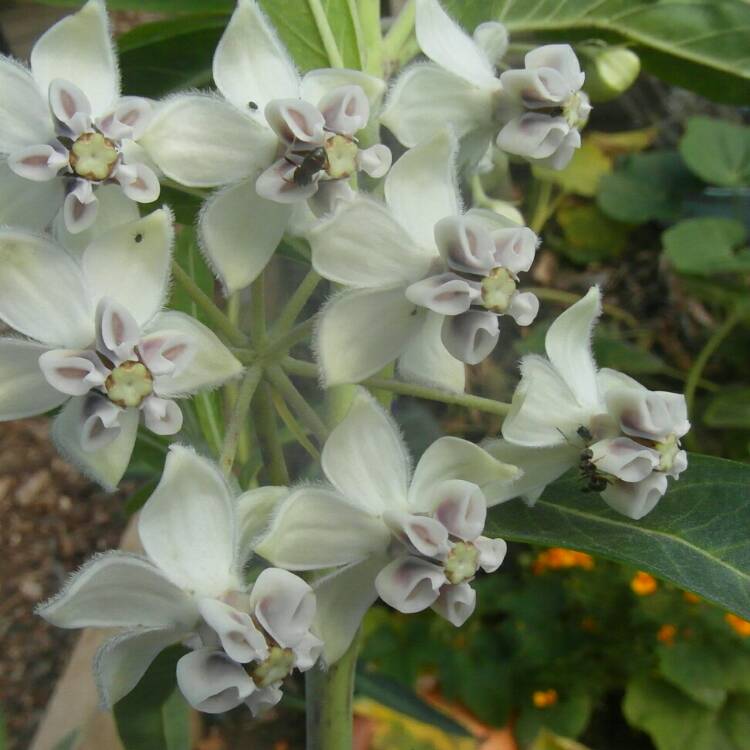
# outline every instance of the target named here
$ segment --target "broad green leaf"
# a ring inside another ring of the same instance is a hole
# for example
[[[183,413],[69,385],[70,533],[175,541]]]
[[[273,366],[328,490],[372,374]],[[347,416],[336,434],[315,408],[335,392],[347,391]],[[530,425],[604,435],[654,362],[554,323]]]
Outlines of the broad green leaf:
[[[561,206],[555,215],[564,235],[564,242],[560,244],[559,251],[571,260],[580,264],[586,264],[615,257],[623,251],[627,243],[629,231],[629,227],[607,216],[593,203],[572,203]]]
[[[569,476],[550,485],[533,508],[529,508],[517,499],[491,509],[486,534],[516,541],[577,549],[637,567],[692,591],[746,619],[750,619],[750,538],[747,533],[750,522],[750,465],[692,453],[689,467],[677,482],[671,481],[669,490],[654,510],[640,521],[632,521],[609,509],[599,495],[583,493],[576,476]]]
[[[535,741],[543,727],[559,734],[571,737],[575,737],[583,731],[589,720],[592,708],[590,696],[582,692],[574,692],[567,695],[561,694],[557,703],[545,708],[537,708],[529,704],[524,705],[515,727],[516,736],[523,745]]]
[[[594,337],[593,346],[596,360],[600,367],[607,367],[636,375],[662,373],[666,368],[665,363],[659,356],[641,347],[636,346],[607,333],[600,329]]]
[[[666,255],[676,270],[683,273],[705,275],[720,273],[745,272],[750,271],[750,248],[735,250],[746,241],[746,232],[744,227],[739,221],[723,218],[696,218],[682,221],[670,228],[662,234],[662,241]]]
[[[546,730],[542,730],[529,750],[589,750],[587,747],[573,740],[558,736]]]
[[[687,166],[704,181],[710,184],[731,187],[750,185],[750,127],[730,123],[722,120],[704,117],[693,117],[688,120],[685,134],[680,143],[680,152]]]
[[[639,56],[644,69],[671,83],[693,90],[715,100],[741,104],[746,103],[750,76],[750,56],[747,51],[747,30],[750,25],[750,5],[742,0],[540,0],[536,1],[502,0],[445,0],[446,7],[470,30],[484,20],[502,20],[513,37],[532,32],[538,40],[569,40],[573,37],[583,40],[599,37],[615,42],[626,41]]]
[[[644,154],[635,154],[625,157],[614,173],[601,177],[597,197],[598,206],[608,215],[623,222],[638,224],[653,220],[672,221],[679,217],[684,197],[699,186],[697,182],[686,168],[678,154],[670,151],[657,151]]]
[[[750,388],[736,388],[738,389],[723,390],[712,397],[703,416],[703,420],[706,425],[713,428],[725,428],[750,429]]]
[[[596,193],[599,182],[602,176],[612,171],[612,159],[608,156],[594,143],[586,140],[580,149],[576,150],[569,164],[562,170],[554,170],[537,166],[532,167],[533,174],[540,179],[553,182],[561,187],[563,191],[589,197],[593,197]]]
[[[659,669],[665,679],[697,702],[710,708],[718,708],[725,701],[731,677],[729,670],[731,663],[721,654],[704,644],[695,640],[686,640],[659,649]]]

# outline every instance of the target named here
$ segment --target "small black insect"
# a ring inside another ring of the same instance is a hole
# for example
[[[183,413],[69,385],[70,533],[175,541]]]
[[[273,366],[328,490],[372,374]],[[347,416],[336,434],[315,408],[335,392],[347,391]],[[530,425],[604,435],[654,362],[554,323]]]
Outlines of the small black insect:
[[[285,159],[291,164],[295,164],[296,168],[293,173],[291,181],[298,187],[303,187],[308,186],[312,182],[315,175],[320,171],[328,168],[328,158],[325,148],[320,147],[307,151],[293,151],[292,155],[304,157],[298,165],[290,159]]]
[[[141,233],[139,233],[135,235],[134,239],[136,243],[138,243],[142,242],[143,238],[143,234]]]
[[[611,480],[599,471],[593,458],[593,451],[587,446],[581,453],[578,467],[579,469],[579,477],[585,481],[584,492],[601,492],[607,488]],[[582,426],[577,429],[577,434],[589,444],[593,438],[589,429]]]
[[[591,431],[585,426],[581,425],[576,431],[579,437],[587,443],[587,444],[593,441],[593,437]]]
[[[257,103],[253,101],[249,101],[247,105],[249,109],[253,111],[257,111],[258,109],[258,105]]]

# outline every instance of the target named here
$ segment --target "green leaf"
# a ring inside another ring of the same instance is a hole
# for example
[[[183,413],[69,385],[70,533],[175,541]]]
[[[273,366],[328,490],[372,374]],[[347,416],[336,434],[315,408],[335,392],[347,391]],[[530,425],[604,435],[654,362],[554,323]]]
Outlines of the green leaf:
[[[687,194],[698,187],[697,182],[685,166],[678,154],[670,151],[658,151],[650,153],[630,155],[624,158],[616,172],[601,177],[597,199],[598,205],[607,215],[624,222],[637,224],[652,220],[672,221],[679,217],[683,200]]]
[[[573,740],[555,735],[547,730],[542,730],[529,750],[589,750],[587,747]]]
[[[125,512],[128,516],[132,515],[142,508],[154,490],[158,482],[158,476],[152,479],[147,481],[137,490],[129,496],[125,502]]]
[[[594,337],[593,346],[596,360],[600,367],[606,367],[637,375],[663,373],[666,367],[664,361],[657,355],[641,347],[636,346],[612,335],[608,335],[601,328]]]
[[[713,428],[723,428],[750,429],[750,388],[739,388],[728,390],[724,390],[712,397],[706,409],[703,419],[706,425]]]
[[[576,476],[569,476],[550,485],[533,508],[528,508],[518,499],[493,508],[489,515],[487,533],[515,541],[577,549],[638,567],[692,591],[746,619],[750,619],[750,540],[746,531],[750,524],[750,466],[717,458],[691,454],[689,467],[677,482],[671,481],[669,490],[654,510],[639,522],[632,521],[609,509],[599,496],[582,492]]]
[[[187,226],[180,231],[177,237],[174,253],[174,259],[189,275],[205,294],[213,297],[215,282],[213,275],[199,250],[195,229],[191,226]],[[169,303],[169,307],[186,313],[206,324],[208,320],[189,295],[178,283],[172,287]]]
[[[598,184],[602,176],[612,171],[612,159],[608,156],[594,143],[586,140],[580,148],[576,150],[569,164],[563,170],[555,170],[538,166],[533,166],[532,171],[537,178],[553,182],[561,187],[563,191],[592,198],[596,193]]]
[[[366,696],[385,706],[423,723],[434,726],[452,735],[465,737],[470,736],[469,732],[447,715],[427,704],[409,688],[397,681],[382,675],[358,671],[356,677],[355,690],[358,694]]]
[[[563,231],[565,241],[559,248],[564,255],[576,263],[586,264],[611,258],[620,254],[627,244],[629,227],[612,219],[601,212],[595,204],[573,204],[561,206],[556,215],[558,223]]]
[[[687,166],[706,183],[729,187],[738,187],[750,184],[750,127],[730,123],[722,120],[704,117],[693,117],[688,120],[685,134],[680,143],[680,152]]]
[[[729,668],[731,665],[720,653],[695,640],[678,642],[670,646],[664,646],[659,651],[659,666],[662,676],[697,702],[710,708],[719,708],[726,699],[730,678]]]
[[[523,706],[515,728],[516,735],[522,744],[533,742],[544,727],[558,734],[571,737],[575,737],[583,731],[589,720],[591,712],[591,698],[583,692],[575,692],[568,695],[561,695],[559,701],[554,705],[544,708],[537,708],[529,704]]]
[[[235,5],[235,0],[107,0],[107,6],[110,11],[129,10],[148,12],[183,13],[230,13]],[[85,4],[85,0],[35,0],[36,4],[50,5],[57,7],[67,7],[78,8]]]
[[[666,255],[677,270],[683,273],[705,275],[750,271],[750,248],[745,248],[735,252],[736,248],[746,240],[746,231],[742,223],[731,219],[717,217],[687,219],[670,228],[662,234],[662,241]]]
[[[750,5],[740,0],[542,0],[536,2],[519,2],[515,0],[445,0],[446,7],[470,30],[484,20],[499,20],[505,24],[512,37],[533,32],[537,40],[568,40],[574,36],[582,40],[598,37],[614,42],[628,42],[641,59],[643,68],[669,82],[697,92],[714,100],[740,104],[746,103],[750,74],[750,57],[747,52],[747,29],[750,25]]]

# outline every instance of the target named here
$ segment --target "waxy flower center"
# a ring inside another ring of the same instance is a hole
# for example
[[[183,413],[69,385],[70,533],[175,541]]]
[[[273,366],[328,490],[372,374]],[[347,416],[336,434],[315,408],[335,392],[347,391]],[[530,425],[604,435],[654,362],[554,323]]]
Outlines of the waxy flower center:
[[[584,92],[575,92],[564,104],[562,113],[571,128],[580,130],[586,125],[591,109],[588,97]]]
[[[444,569],[446,577],[451,584],[458,584],[472,579],[476,574],[478,568],[479,552],[473,545],[463,542],[456,543],[448,554],[444,565]]]
[[[116,165],[119,155],[115,144],[109,139],[97,132],[82,134],[71,146],[69,159],[70,167],[79,176],[89,180],[101,181],[110,177]]]
[[[357,158],[359,149],[357,144],[352,138],[342,135],[337,134],[327,140],[325,144],[325,149],[327,156],[327,164],[326,171],[330,179],[346,179],[357,171]]]
[[[660,454],[660,462],[658,466],[658,471],[667,472],[671,470],[677,456],[680,451],[680,446],[679,441],[675,434],[671,434],[664,442],[654,444],[655,450]]]
[[[277,645],[270,648],[268,657],[251,671],[250,675],[258,686],[263,688],[282,680],[290,674],[293,669],[295,661],[295,655],[291,649],[284,649]]]
[[[112,370],[105,382],[105,389],[110,400],[122,408],[140,406],[144,399],[151,395],[153,391],[153,376],[142,362],[127,361]]]
[[[485,307],[489,310],[501,314],[507,311],[511,303],[512,298],[517,289],[517,283],[513,276],[505,268],[499,267],[492,270],[489,275],[482,280],[482,301]]]

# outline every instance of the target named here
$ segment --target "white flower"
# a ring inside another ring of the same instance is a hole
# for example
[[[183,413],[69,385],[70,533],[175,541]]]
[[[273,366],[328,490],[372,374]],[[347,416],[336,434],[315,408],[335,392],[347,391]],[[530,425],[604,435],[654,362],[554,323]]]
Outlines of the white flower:
[[[317,628],[325,643],[325,657],[329,663],[336,660],[347,647],[365,612],[378,596],[402,612],[417,612],[430,606],[458,626],[473,612],[475,595],[469,584],[479,570],[492,571],[501,565],[505,552],[505,542],[481,536],[487,510],[482,488],[489,483],[502,484],[519,477],[517,468],[500,462],[472,443],[453,437],[440,438],[427,449],[412,474],[407,450],[390,416],[362,389],[358,389],[353,405],[344,420],[333,430],[322,451],[322,469],[332,486],[299,486],[281,505],[257,551],[274,564],[292,570],[310,570],[345,566],[320,580],[315,586],[319,609]]]
[[[359,169],[375,177],[384,175],[390,165],[390,151],[380,144],[362,151],[354,135],[369,123],[371,109],[378,107],[386,85],[381,80],[354,70],[315,70],[300,78],[288,54],[254,0],[240,0],[218,46],[213,61],[214,80],[224,98],[193,94],[178,95],[167,100],[154,118],[143,139],[147,151],[166,175],[185,185],[204,187],[230,185],[210,198],[201,216],[200,229],[203,246],[213,266],[230,292],[248,285],[261,272],[291,222],[294,203],[304,208],[306,200],[317,214],[330,209],[338,197],[351,195],[346,179]]]
[[[351,288],[333,299],[322,313],[316,341],[323,378],[328,385],[363,380],[398,358],[399,372],[405,377],[458,391],[464,388],[464,363],[476,364],[490,354],[499,337],[498,315],[509,314],[520,326],[532,323],[539,306],[534,294],[517,292],[517,274],[530,269],[538,240],[532,231],[490,211],[472,210],[461,216],[460,198],[455,180],[453,139],[449,131],[441,130],[433,138],[402,155],[385,179],[385,205],[364,195],[341,204],[331,216],[322,220],[308,234],[315,268],[322,276]]]
[[[171,214],[163,208],[135,222],[119,225],[92,242],[78,260],[50,240],[24,230],[0,229],[0,319],[26,338],[0,338],[0,420],[7,420],[36,415],[66,404],[53,423],[53,437],[61,453],[108,489],[117,485],[129,463],[141,413],[148,428],[162,435],[179,431],[183,417],[174,399],[223,383],[241,372],[241,364],[209,329],[187,315],[174,311],[160,312],[167,291],[173,234]]]
[[[511,410],[503,425],[503,439],[489,442],[485,448],[497,458],[517,464],[525,471],[523,477],[513,485],[486,489],[488,499],[491,505],[520,495],[533,504],[546,485],[576,465],[585,490],[599,492],[610,506],[631,518],[639,519],[651,510],[666,491],[668,477],[677,478],[687,466],[687,455],[680,447],[680,440],[690,428],[684,395],[650,391],[627,375],[605,368],[597,371],[590,345],[592,329],[601,311],[600,291],[593,286],[586,296],[566,311],[550,326],[545,341],[547,358],[531,355],[524,357],[521,364],[522,379],[514,395]]]
[[[212,713],[227,711],[244,702],[256,714],[281,699],[281,682],[293,669],[308,670],[315,662],[323,644],[309,631],[315,614],[315,600],[311,587],[294,574],[278,569],[264,569],[250,588],[243,583],[242,567],[252,553],[252,537],[265,522],[266,506],[284,496],[284,488],[264,488],[247,492],[235,500],[216,466],[184,446],[172,445],[168,454],[161,480],[141,512],[138,531],[146,557],[112,551],[92,559],[76,573],[58,595],[40,606],[36,612],[53,624],[65,628],[100,627],[124,628],[122,632],[106,641],[97,654],[94,667],[103,704],[110,707],[133,689],[158,653],[174,643],[189,643],[194,649],[177,663],[177,683],[188,701],[199,710]]]
[[[0,221],[44,230],[63,209],[60,231],[76,234],[90,228],[98,216],[100,187],[112,184],[119,187],[106,198],[112,204],[108,210],[122,213],[125,220],[132,217],[130,202],[149,203],[159,198],[159,179],[148,165],[137,143],[151,115],[151,104],[147,99],[120,96],[120,79],[103,0],[90,0],[80,11],[57,22],[37,41],[31,52],[31,71],[7,57],[0,57],[0,174],[0,195],[11,197],[0,209]]]
[[[480,24],[471,38],[447,15],[436,0],[416,0],[416,33],[420,48],[433,63],[411,65],[398,79],[390,95],[381,120],[403,144],[411,147],[432,135],[447,122],[453,126],[461,140],[461,162],[475,165],[480,162],[498,131],[497,144],[501,149],[556,169],[564,168],[580,142],[580,132],[591,109],[586,95],[582,93],[583,75],[573,50],[567,45],[546,45],[526,54],[524,70],[509,70],[497,76],[495,66],[507,49],[508,35],[502,24],[492,22]]]

